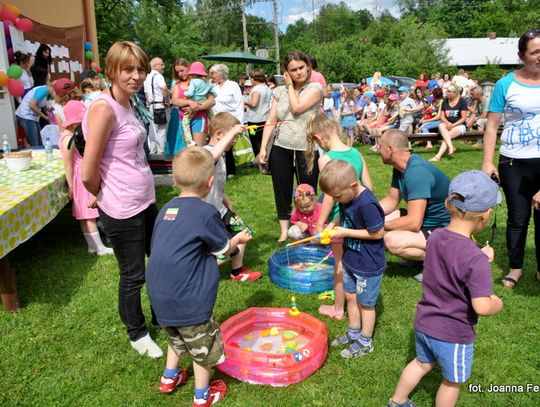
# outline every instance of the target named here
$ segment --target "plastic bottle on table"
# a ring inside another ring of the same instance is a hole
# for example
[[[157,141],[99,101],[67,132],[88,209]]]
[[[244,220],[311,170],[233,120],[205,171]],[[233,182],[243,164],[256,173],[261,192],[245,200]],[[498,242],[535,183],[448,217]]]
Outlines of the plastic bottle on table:
[[[11,153],[11,147],[7,137],[7,135],[3,135],[3,140],[2,147],[4,156],[5,155]]]
[[[46,155],[46,161],[52,161],[54,158],[52,145],[48,136],[45,141],[45,146],[44,144]]]

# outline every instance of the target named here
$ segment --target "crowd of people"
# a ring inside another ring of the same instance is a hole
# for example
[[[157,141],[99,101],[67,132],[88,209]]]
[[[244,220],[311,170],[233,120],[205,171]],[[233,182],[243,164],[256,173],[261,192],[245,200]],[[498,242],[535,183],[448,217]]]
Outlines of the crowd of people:
[[[22,55],[17,58],[34,79],[15,112],[30,145],[41,145],[38,118],[57,123],[61,132],[60,144],[74,211],[92,253],[116,255],[119,271],[118,310],[134,350],[155,359],[164,353],[150,336],[141,303],[141,289],[146,282],[152,310],[152,324],[162,326],[168,343],[166,367],[160,381],[160,390],[168,394],[187,381],[187,372],[178,368],[179,357],[191,356],[195,381],[194,406],[209,406],[223,399],[228,389],[223,381],[210,381],[212,368],[225,359],[219,325],[212,316],[218,290],[218,264],[231,260],[233,281],[253,282],[263,275],[244,266],[243,257],[252,234],[245,223],[234,211],[232,202],[225,194],[226,179],[236,173],[231,148],[248,125],[259,126],[249,135],[259,162],[270,169],[279,228],[278,243],[328,231],[335,260],[334,305],[320,307],[319,314],[338,319],[348,318],[348,329],[330,342],[344,358],[363,357],[373,351],[377,301],[386,267],[385,250],[407,261],[422,262],[424,271],[415,277],[425,288],[415,319],[416,358],[404,369],[388,407],[414,407],[408,396],[424,375],[439,363],[443,378],[436,397],[436,405],[456,405],[461,385],[469,379],[473,362],[474,328],[479,315],[492,315],[502,310],[502,301],[494,294],[489,262],[494,258],[491,246],[478,247],[471,237],[486,226],[493,208],[500,203],[499,178],[509,208],[506,233],[510,272],[501,282],[512,289],[522,279],[525,242],[530,216],[534,212],[536,259],[540,265],[540,91],[540,30],[530,30],[521,36],[517,52],[524,65],[497,82],[489,107],[485,107],[480,88],[461,69],[456,76],[421,73],[413,89],[402,86],[395,90],[382,84],[380,72],[369,82],[363,78],[355,89],[332,89],[316,69],[316,59],[299,51],[289,52],[283,60],[284,84],[278,87],[257,68],[240,84],[230,79],[227,65],[215,64],[207,72],[203,63],[177,59],[173,67],[173,83],[167,87],[163,76],[165,65],[159,57],[150,59],[138,45],[129,41],[115,42],[106,55],[104,79],[95,72],[86,74],[79,86],[65,78],[50,82],[50,47],[40,46],[33,66]],[[464,172],[452,180],[432,163],[456,152],[451,140],[475,125],[485,130],[483,169]],[[174,153],[173,180],[181,193],[159,210],[156,204],[154,181],[146,153],[162,153],[169,148]],[[367,163],[353,144],[354,138],[375,143],[372,148],[392,170],[392,180],[386,196],[377,201]],[[410,151],[408,134],[438,130],[443,140],[437,154],[428,161]],[[498,168],[494,165],[497,130],[504,116]],[[98,217],[112,249],[103,246],[95,221]],[[72,141],[81,130],[85,140],[84,152]],[[42,110],[53,97],[54,110]],[[171,138],[169,121],[178,123]]]

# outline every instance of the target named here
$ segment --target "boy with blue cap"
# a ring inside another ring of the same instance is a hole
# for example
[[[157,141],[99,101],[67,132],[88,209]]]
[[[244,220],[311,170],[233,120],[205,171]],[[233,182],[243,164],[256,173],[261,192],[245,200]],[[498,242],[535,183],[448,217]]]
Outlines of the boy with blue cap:
[[[415,326],[416,358],[408,364],[402,373],[394,394],[386,407],[411,407],[416,406],[407,398],[423,377],[438,363],[442,371],[443,379],[436,396],[435,406],[454,406],[457,401],[462,383],[467,381],[471,373],[475,335],[474,327],[479,315],[487,316],[496,314],[504,307],[501,299],[494,294],[489,263],[493,257],[493,249],[488,246],[480,250],[472,239],[472,235],[480,231],[486,226],[493,207],[501,202],[501,195],[497,184],[481,171],[473,170],[459,174],[451,183],[446,205],[451,217],[448,227],[434,231],[427,243],[423,282],[423,296],[417,307]]]

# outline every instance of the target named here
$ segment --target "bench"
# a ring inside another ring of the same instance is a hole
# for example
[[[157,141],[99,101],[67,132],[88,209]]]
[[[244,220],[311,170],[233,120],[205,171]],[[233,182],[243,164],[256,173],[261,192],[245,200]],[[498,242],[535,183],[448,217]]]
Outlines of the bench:
[[[409,134],[408,137],[409,141],[413,142],[418,141],[433,141],[442,140],[440,133],[415,133],[413,134]],[[453,140],[476,140],[484,137],[484,131],[470,130],[459,136],[454,138]]]

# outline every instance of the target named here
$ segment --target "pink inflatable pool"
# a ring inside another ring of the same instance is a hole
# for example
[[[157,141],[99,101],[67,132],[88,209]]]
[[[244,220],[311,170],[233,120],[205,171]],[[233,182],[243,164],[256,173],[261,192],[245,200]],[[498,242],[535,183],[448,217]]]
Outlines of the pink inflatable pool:
[[[290,316],[288,308],[257,308],[253,307],[246,310],[230,318],[221,324],[226,357],[226,361],[216,367],[221,371],[239,380],[255,384],[268,384],[274,386],[285,386],[299,382],[319,369],[325,361],[327,354],[327,328],[325,324],[308,314],[302,312],[297,316]]]

